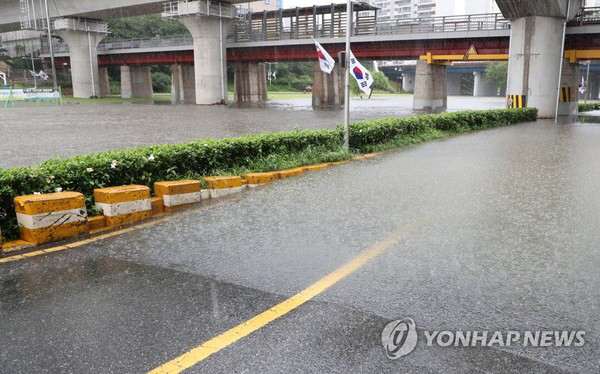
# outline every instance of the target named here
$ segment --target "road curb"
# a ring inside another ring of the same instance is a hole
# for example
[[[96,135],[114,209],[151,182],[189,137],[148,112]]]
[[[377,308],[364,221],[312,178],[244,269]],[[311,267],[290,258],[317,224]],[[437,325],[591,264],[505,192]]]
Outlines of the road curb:
[[[207,199],[215,199],[242,191],[249,187],[257,187],[271,183],[278,179],[282,179],[300,175],[307,171],[317,171],[328,167],[347,163],[352,160],[344,160],[339,162],[324,163],[271,172],[249,173],[238,176],[213,176],[205,177],[201,180],[184,180],[157,182],[154,185],[155,196],[151,196],[149,186],[132,185],[109,187],[94,190],[94,203],[103,214],[88,217],[85,207],[85,197],[79,192],[66,192],[20,196],[15,198],[15,206],[20,219],[21,239],[2,243],[0,253],[4,258],[16,256],[20,259],[33,257],[35,252],[29,252],[37,246],[67,239],[72,239],[85,234],[92,235],[125,225],[139,225],[140,221],[174,211],[180,208],[193,206]],[[43,222],[35,218],[39,215],[48,215],[63,218],[65,222],[60,221],[51,225],[38,224],[34,229],[41,231],[31,234],[31,222]],[[370,154],[357,156],[353,160],[360,160],[382,154],[378,152]],[[54,250],[42,249],[42,253],[52,253]],[[206,185],[207,189],[201,189],[202,182]],[[67,243],[66,247],[75,246]]]

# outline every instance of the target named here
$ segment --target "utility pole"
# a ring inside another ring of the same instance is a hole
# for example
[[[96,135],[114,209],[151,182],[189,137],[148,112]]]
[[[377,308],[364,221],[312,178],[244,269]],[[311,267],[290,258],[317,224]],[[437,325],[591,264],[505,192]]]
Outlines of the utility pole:
[[[51,59],[52,76],[53,80],[53,86],[55,90],[58,89],[56,70],[54,55],[52,40],[51,24],[50,20],[48,4],[48,0],[44,0],[45,2],[45,9],[47,25],[47,34]]]
[[[590,87],[589,81],[590,67],[591,62],[589,59],[587,62],[587,71],[585,85],[586,90],[585,92],[585,96],[584,103],[588,104],[587,103]]]
[[[566,11],[566,17],[563,25],[562,38],[562,44],[561,48],[559,68],[558,79],[558,83],[556,99],[555,116],[555,123],[558,123],[559,111],[559,107],[561,91],[562,72],[563,68],[564,57],[565,43],[567,24],[569,20],[570,4],[571,0],[567,0]]]
[[[34,61],[33,50],[31,52],[31,59],[32,69],[34,81],[34,88],[38,89],[37,88],[37,78],[35,65]]]

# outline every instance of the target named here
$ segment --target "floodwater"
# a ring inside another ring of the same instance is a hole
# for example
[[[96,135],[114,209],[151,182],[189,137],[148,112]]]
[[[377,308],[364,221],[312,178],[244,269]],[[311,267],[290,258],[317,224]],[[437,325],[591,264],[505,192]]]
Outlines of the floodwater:
[[[397,236],[398,230],[415,221],[417,227],[378,256],[310,301],[190,368],[190,373],[479,373],[598,373],[600,352],[600,216],[600,125],[587,123],[556,124],[551,121],[538,121],[471,133],[390,152],[374,158],[357,161],[283,180],[177,213],[170,221],[64,251],[4,264],[0,272],[0,335],[3,345],[0,355],[0,368],[7,372],[147,372],[238,325],[299,292],[369,248]],[[457,347],[427,346],[424,331],[474,331],[498,331],[585,331],[584,346],[498,346]],[[415,351],[395,361],[387,358],[381,341],[382,330],[391,320],[414,318],[420,335]]]
[[[67,157],[95,152],[147,145],[185,142],[204,138],[227,137],[255,133],[292,130],[296,128],[307,129],[334,128],[343,122],[343,110],[311,110],[311,98],[308,93],[306,98],[277,100],[271,101],[266,108],[239,108],[219,106],[129,104],[68,104],[62,107],[0,108],[0,168],[34,165],[55,157]],[[395,96],[364,100],[356,99],[351,102],[351,121],[412,115],[412,96]],[[503,108],[504,98],[449,97],[449,110]]]

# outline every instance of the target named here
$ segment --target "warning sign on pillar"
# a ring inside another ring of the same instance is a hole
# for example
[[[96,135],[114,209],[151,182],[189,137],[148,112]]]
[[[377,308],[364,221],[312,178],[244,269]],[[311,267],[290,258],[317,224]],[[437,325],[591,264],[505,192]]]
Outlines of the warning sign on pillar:
[[[464,60],[468,60],[470,56],[475,55],[477,55],[477,51],[474,45],[472,44],[469,48],[465,55],[464,56]]]

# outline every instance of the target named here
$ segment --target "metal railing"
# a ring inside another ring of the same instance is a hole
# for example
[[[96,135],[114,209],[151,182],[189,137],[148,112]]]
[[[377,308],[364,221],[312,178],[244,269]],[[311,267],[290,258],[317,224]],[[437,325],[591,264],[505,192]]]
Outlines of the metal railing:
[[[388,21],[381,21],[366,23],[354,22],[352,35],[389,35],[415,33],[474,31],[505,30],[510,28],[510,21],[505,19],[502,14],[485,14],[462,16],[430,17],[426,18]],[[302,27],[276,27],[276,23],[257,20],[251,21],[244,19],[235,20],[234,33],[227,38],[229,42],[263,41],[272,40],[305,39],[324,37],[332,37],[331,26],[330,21],[318,17],[310,22],[297,22]],[[333,37],[345,37],[345,28],[341,28],[333,33]]]
[[[102,21],[90,20],[74,18],[59,18],[52,21],[54,31],[55,30],[65,30],[82,31],[100,33],[108,33],[107,23]]]
[[[197,1],[180,0],[182,1],[172,1],[163,4],[163,8],[162,17],[166,18],[195,15],[213,16],[227,18],[234,18],[236,15],[236,8],[233,6],[228,4],[216,2],[216,3],[209,0]]]
[[[434,17],[417,19],[377,22],[375,34],[393,34],[416,33],[443,32],[470,31],[497,30],[501,30],[510,29],[510,21],[505,19],[500,12],[496,14],[484,14],[461,16],[454,16]]]
[[[573,20],[569,22],[569,25],[578,25],[582,26],[586,24],[600,24],[600,7],[588,7],[586,8],[581,8]]]

